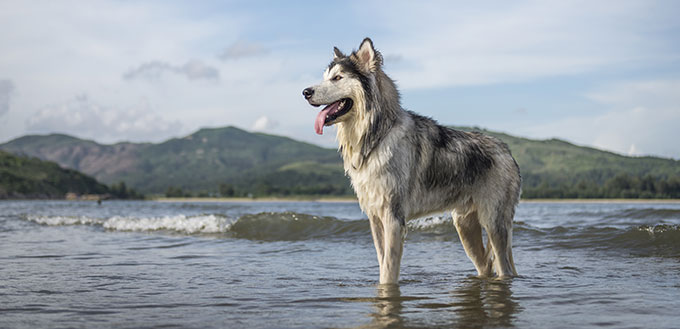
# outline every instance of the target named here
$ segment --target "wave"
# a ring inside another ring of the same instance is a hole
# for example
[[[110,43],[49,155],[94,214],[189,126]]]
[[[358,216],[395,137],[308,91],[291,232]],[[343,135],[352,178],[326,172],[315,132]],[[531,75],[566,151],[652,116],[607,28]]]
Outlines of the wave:
[[[641,256],[680,257],[680,225],[661,224],[630,226],[625,228],[588,226],[580,227],[566,227],[560,226],[549,228],[537,228],[523,223],[515,227],[515,237],[531,241],[535,248],[576,249],[621,252],[635,256]]]
[[[680,219],[680,209],[674,208],[635,208],[631,209],[620,209],[616,211],[599,210],[595,211],[577,211],[569,212],[568,215],[571,218],[594,218],[607,220],[610,219],[657,219],[661,220],[670,219]]]
[[[632,254],[639,255],[659,256],[668,257],[680,258],[680,225],[657,224],[659,225],[643,225],[629,230],[612,239],[612,244],[625,248],[629,248]]]
[[[141,218],[116,216],[108,218],[99,218],[63,216],[39,216],[31,215],[26,217],[27,220],[45,225],[56,226],[81,225],[89,225],[100,226],[108,230],[117,231],[136,231],[140,232],[149,231],[172,231],[180,233],[191,234],[203,233],[204,234],[227,232],[231,223],[227,217],[216,215],[205,215],[187,216],[183,215],[152,217],[145,217]]]
[[[26,216],[25,219],[42,225],[59,226],[82,225],[98,226],[111,231],[134,231],[138,232],[167,231],[186,234],[223,234],[230,237],[268,241],[282,241],[339,238],[350,238],[358,236],[370,236],[370,225],[368,220],[345,220],[327,216],[318,216],[293,212],[264,212],[255,214],[248,214],[235,219],[222,215],[217,214],[160,216],[161,217],[125,217],[117,216],[106,218],[95,218],[79,216]],[[451,218],[444,216],[435,216],[408,221],[408,230],[412,233],[451,234],[455,232]]]
[[[262,213],[245,215],[241,217],[231,225],[230,232],[234,237],[257,240],[272,241],[283,241],[316,239],[333,238],[346,238],[358,235],[364,235],[371,230],[367,220],[341,220],[334,217],[324,217],[292,212],[285,212],[279,213],[271,212],[269,213]]]
[[[644,208],[642,209],[625,209],[607,216],[604,218],[618,218],[641,219],[680,219],[680,209],[653,208]]]
[[[123,217],[117,216],[106,218],[72,217],[64,216],[28,216],[24,219],[44,225],[87,225],[100,227],[106,230],[143,232],[162,231],[192,235],[215,235],[227,238],[237,238],[262,241],[339,240],[370,239],[370,226],[368,220],[345,220],[327,216],[318,216],[293,212],[264,212],[244,215],[238,218],[231,218],[218,214],[162,216],[158,217]],[[515,239],[521,243],[525,242],[537,248],[608,250],[621,251],[638,256],[680,257],[680,225],[659,224],[622,227],[607,227],[585,226],[539,228],[519,221],[514,224]],[[408,221],[408,238],[418,240],[454,240],[458,238],[450,216],[433,216]]]

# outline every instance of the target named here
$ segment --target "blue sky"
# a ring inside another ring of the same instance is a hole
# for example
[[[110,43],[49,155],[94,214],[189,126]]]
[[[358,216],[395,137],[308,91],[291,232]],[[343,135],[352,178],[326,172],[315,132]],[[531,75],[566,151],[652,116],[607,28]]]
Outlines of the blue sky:
[[[461,1],[408,2],[224,1],[2,1],[0,9],[0,143],[25,134],[65,133],[106,143],[122,141],[159,141],[188,134],[200,128],[233,125],[249,130],[282,135],[329,147],[335,146],[334,129],[327,129],[323,136],[314,135],[315,109],[305,104],[300,90],[319,81],[335,46],[349,53],[368,35],[385,57],[385,71],[399,83],[403,107],[433,117],[443,124],[476,126],[539,139],[556,138],[625,154],[680,158],[680,23],[680,1],[642,1],[526,1],[473,3]]]

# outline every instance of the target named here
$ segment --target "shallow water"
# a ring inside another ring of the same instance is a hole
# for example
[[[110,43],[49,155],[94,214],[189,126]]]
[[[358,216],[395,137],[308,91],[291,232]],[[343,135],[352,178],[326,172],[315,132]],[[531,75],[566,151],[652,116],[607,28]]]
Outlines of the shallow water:
[[[521,203],[515,219],[514,255],[520,277],[509,280],[478,279],[459,242],[449,216],[438,216],[410,221],[399,286],[377,286],[378,270],[368,222],[355,203],[280,202],[276,203],[209,203],[105,202],[100,206],[91,202],[2,201],[0,211],[0,328],[62,328],[85,327],[118,328],[363,328],[504,327],[535,328],[556,327],[677,328],[680,318],[680,204]]]

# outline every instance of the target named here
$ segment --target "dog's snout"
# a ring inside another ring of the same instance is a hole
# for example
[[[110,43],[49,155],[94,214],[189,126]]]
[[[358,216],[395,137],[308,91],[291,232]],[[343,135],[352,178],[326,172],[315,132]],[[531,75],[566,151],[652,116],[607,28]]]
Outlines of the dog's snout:
[[[307,88],[303,90],[302,93],[305,98],[306,99],[307,99],[311,98],[314,93],[314,89],[310,88]]]

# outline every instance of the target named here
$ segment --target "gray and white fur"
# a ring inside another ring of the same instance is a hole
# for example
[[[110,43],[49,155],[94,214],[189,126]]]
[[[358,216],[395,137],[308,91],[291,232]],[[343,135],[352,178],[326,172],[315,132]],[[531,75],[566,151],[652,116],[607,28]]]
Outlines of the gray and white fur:
[[[362,209],[368,216],[379,263],[381,285],[398,283],[400,263],[407,229],[405,224],[407,220],[432,214],[451,211],[454,223],[465,251],[480,276],[508,277],[517,275],[512,254],[512,226],[515,209],[519,199],[521,180],[518,166],[506,144],[495,138],[476,132],[464,132],[441,126],[434,120],[403,109],[400,104],[400,96],[395,84],[382,70],[382,55],[374,48],[371,39],[365,38],[357,50],[346,56],[335,47],[335,57],[324,73],[323,82],[304,90],[303,95],[312,106],[326,105],[317,118],[317,133],[321,133],[324,126],[337,125],[337,138],[346,173],[350,178]],[[482,229],[486,230],[488,244],[484,247]]]

